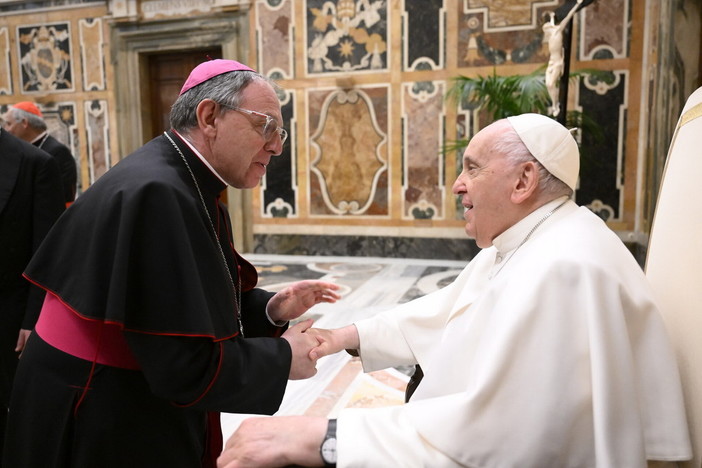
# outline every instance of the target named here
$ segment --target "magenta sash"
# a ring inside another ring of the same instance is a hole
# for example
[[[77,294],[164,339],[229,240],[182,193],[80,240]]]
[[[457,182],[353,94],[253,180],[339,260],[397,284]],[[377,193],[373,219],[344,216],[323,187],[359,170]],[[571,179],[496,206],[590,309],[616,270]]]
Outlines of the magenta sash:
[[[34,331],[46,342],[53,347],[73,356],[87,361],[119,368],[134,370],[140,369],[139,364],[129,348],[121,329],[120,325],[91,319],[84,318],[69,308],[57,298],[53,293],[47,292],[41,313]]]

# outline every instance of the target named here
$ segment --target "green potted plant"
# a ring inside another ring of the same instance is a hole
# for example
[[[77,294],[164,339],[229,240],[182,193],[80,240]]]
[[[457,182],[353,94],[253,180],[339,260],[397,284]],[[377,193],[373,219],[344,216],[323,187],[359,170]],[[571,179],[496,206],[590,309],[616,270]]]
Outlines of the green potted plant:
[[[550,98],[545,82],[545,65],[530,73],[523,75],[517,75],[499,76],[493,71],[493,75],[485,76],[469,77],[461,75],[453,78],[446,95],[447,99],[460,104],[464,108],[483,110],[488,113],[492,121],[514,115],[531,112],[547,115],[550,102]],[[566,125],[570,128],[576,127],[589,134],[599,141],[602,137],[602,132],[599,124],[580,111],[571,110],[566,113]],[[610,82],[613,78],[610,72],[598,70],[587,69],[569,73],[570,80],[576,80],[583,77]],[[466,146],[470,138],[461,138],[447,144],[445,150],[457,150]]]

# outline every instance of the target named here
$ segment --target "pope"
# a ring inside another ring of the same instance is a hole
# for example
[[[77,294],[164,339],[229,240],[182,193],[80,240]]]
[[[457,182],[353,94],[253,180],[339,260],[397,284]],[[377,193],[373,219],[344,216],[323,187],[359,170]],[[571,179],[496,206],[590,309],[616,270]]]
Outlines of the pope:
[[[579,149],[570,132],[555,120],[536,114],[524,114],[493,122],[472,138],[463,156],[463,169],[452,187],[464,208],[465,230],[481,249],[450,286],[372,317],[335,330],[310,329],[322,342],[312,353],[313,359],[345,349],[358,349],[365,371],[419,364],[425,375],[406,405],[378,408],[350,408],[341,410],[336,419],[302,416],[245,419],[230,439],[217,465],[221,468],[270,467],[287,465],[357,467],[577,467],[645,467],[647,460],[687,460],[691,452],[679,375],[667,333],[643,271],[620,239],[595,214],[571,200],[578,181]]]

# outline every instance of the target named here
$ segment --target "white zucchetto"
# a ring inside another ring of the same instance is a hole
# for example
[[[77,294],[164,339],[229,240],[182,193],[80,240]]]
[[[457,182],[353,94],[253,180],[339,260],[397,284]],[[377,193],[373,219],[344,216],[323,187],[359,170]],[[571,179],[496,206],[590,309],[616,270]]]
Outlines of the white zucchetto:
[[[522,115],[506,117],[533,156],[552,174],[565,183],[572,189],[576,189],[579,172],[579,161],[580,157],[578,145],[570,131],[554,119],[543,115],[532,113],[522,114]]]

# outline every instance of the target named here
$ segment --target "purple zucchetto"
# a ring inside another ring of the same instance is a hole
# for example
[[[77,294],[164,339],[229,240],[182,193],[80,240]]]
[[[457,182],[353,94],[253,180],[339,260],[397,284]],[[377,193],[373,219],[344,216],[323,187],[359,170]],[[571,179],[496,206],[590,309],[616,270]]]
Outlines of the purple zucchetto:
[[[256,71],[241,63],[233,60],[217,59],[213,59],[200,64],[193,69],[187,79],[180,91],[179,95],[200,84],[214,77],[224,73],[235,71]]]

